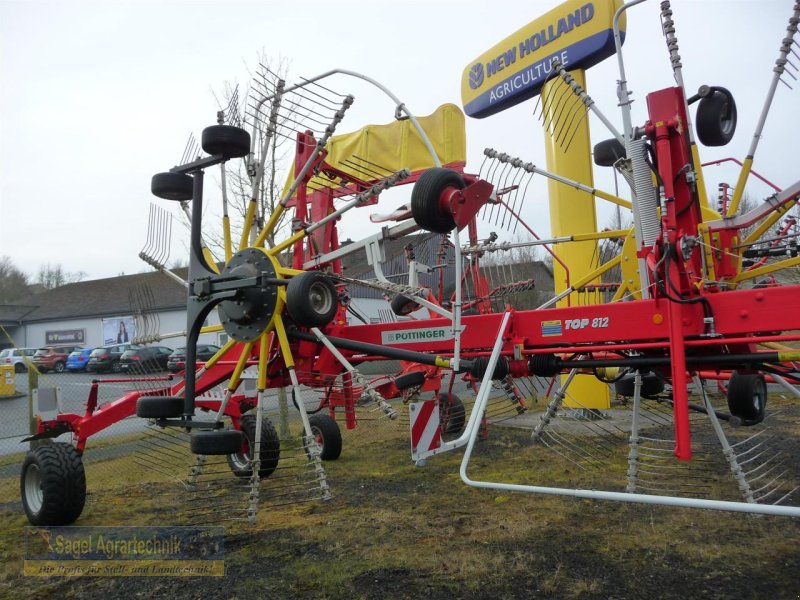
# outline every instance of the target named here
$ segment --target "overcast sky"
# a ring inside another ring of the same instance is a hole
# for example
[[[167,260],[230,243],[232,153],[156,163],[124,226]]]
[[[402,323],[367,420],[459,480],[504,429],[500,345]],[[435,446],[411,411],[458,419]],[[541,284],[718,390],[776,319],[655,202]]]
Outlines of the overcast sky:
[[[137,256],[146,241],[150,176],[177,163],[189,134],[212,124],[218,107],[211,91],[230,81],[245,84],[260,52],[290,61],[290,83],[337,67],[361,72],[385,84],[418,115],[430,114],[441,102],[460,103],[461,70],[490,47],[556,5],[557,1],[479,0],[408,2],[350,1],[309,2],[135,1],[78,2],[74,1],[0,0],[0,255],[7,255],[23,270],[34,275],[41,263],[61,263],[67,271],[85,271],[89,280],[149,269]],[[700,148],[703,161],[728,156],[745,157],[793,4],[792,0],[674,0],[673,7],[687,87],[693,92],[701,84],[723,85],[733,92],[739,108],[739,126],[733,143],[724,148]],[[644,94],[674,84],[660,27],[657,0],[652,0],[630,10],[625,55],[630,90],[634,91],[635,122],[644,122]],[[486,120],[467,119],[468,170],[477,171],[483,147],[491,146],[545,166],[543,137],[532,100]],[[785,188],[797,179],[798,92],[781,85],[756,158],[756,169]],[[389,122],[395,109],[385,96],[356,80],[340,79],[330,85],[356,97],[356,103],[337,132],[351,131],[369,122]],[[588,88],[600,108],[622,129],[615,102],[616,60],[610,59],[588,71]],[[531,190],[522,213],[541,236],[549,235],[545,186]],[[714,167],[706,175],[710,194],[715,197],[717,181],[735,182],[735,172]],[[358,227],[347,228],[351,238],[372,232],[365,212]],[[181,240],[174,240],[171,261],[186,254]],[[612,186],[607,173],[596,173],[597,186]],[[593,142],[609,136],[593,125]],[[763,198],[765,188],[753,185],[752,194]],[[610,213],[604,206],[598,219],[602,223]]]

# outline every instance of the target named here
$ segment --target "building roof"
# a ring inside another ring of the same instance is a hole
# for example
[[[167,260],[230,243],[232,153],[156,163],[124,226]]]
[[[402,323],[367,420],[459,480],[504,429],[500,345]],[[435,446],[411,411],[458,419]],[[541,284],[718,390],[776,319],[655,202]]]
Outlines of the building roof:
[[[137,308],[156,310],[186,309],[187,291],[171,278],[157,271],[149,272],[74,283],[31,295],[14,304],[0,306],[0,322],[28,323],[58,319],[111,316],[131,314]],[[187,268],[173,270],[179,277],[186,278]]]

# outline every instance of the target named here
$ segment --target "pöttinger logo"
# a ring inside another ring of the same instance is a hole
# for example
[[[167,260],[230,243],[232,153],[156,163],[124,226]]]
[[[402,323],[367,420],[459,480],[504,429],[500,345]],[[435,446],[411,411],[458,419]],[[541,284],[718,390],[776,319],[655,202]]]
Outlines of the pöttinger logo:
[[[479,62],[473,65],[470,70],[469,77],[469,84],[472,89],[476,89],[480,87],[483,82],[484,78],[484,71],[483,64]]]

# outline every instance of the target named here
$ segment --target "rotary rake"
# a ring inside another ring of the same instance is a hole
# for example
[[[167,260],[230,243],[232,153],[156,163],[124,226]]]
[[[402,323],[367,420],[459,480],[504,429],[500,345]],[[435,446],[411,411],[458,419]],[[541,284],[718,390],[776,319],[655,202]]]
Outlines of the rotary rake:
[[[330,75],[361,75],[339,70],[291,86],[264,71],[241,121],[222,112],[202,136],[203,157],[190,150],[180,165],[152,177],[154,195],[183,204],[191,221],[187,319],[187,368],[183,382],[133,392],[101,409],[40,422],[38,439],[72,433],[77,443],[58,450],[79,456],[91,434],[133,413],[173,436],[155,451],[153,461],[189,440],[188,473],[182,482],[201,491],[191,505],[199,518],[213,517],[216,509],[243,505],[216,484],[235,485],[247,502],[242,514],[252,520],[278,474],[296,458],[302,475],[274,488],[273,503],[331,496],[324,461],[341,452],[340,422],[353,429],[361,416],[410,424],[413,459],[419,464],[440,453],[466,447],[460,475],[468,485],[515,491],[797,516],[800,509],[786,505],[796,486],[795,465],[777,446],[782,434],[766,432],[766,423],[778,421],[790,433],[799,417],[788,402],[781,416],[766,411],[767,383],[781,385],[794,394],[800,325],[793,310],[797,285],[775,285],[774,273],[800,264],[790,249],[790,225],[775,239],[763,236],[798,202],[800,181],[779,190],[749,211],[738,211],[760,132],[796,34],[800,5],[796,4],[754,142],[724,215],[709,208],[687,106],[696,103],[699,141],[718,146],[732,137],[732,96],[724,88],[704,86],[696,96],[685,94],[669,2],[664,2],[662,20],[678,85],[647,95],[648,120],[634,128],[628,105],[623,106],[623,133],[603,117],[615,137],[595,148],[596,163],[616,168],[632,186],[633,202],[565,178],[492,148],[479,175],[464,172],[463,115],[452,106],[419,120],[383,86],[397,106],[395,123],[336,137],[334,133],[355,99],[321,86]],[[535,442],[582,469],[605,468],[622,450],[626,471],[614,492],[475,480],[467,474],[476,441],[499,423],[528,427]],[[540,239],[519,217],[531,177],[545,176],[633,211],[633,228]],[[565,291],[543,297],[518,262],[488,257],[541,245],[558,261],[558,244],[600,241],[590,273],[569,281]],[[225,183],[230,162],[238,160],[248,198],[242,229],[234,236],[228,214],[227,184],[223,183],[222,255],[216,259],[203,235],[204,171],[220,165]],[[385,224],[379,232],[353,243],[341,244],[336,222],[349,210],[374,205],[383,190],[413,183],[410,204],[371,220]],[[620,401],[607,411],[585,408],[569,392],[570,381],[581,372],[615,385]],[[352,286],[362,286],[385,296],[392,316],[372,323],[349,324]],[[546,100],[582,119],[586,109],[602,115],[562,66],[554,61],[550,75],[564,82],[559,95]],[[38,524],[72,522],[83,508],[83,499],[65,512],[54,508],[60,496],[25,508],[30,520]],[[279,138],[295,143],[290,175],[283,189],[265,183]],[[744,502],[707,499],[707,484],[722,458]],[[231,338],[215,357],[198,366],[195,347],[202,333],[222,331]],[[369,380],[358,366],[374,360],[401,360],[402,370],[396,375]],[[419,232],[395,272],[384,271],[388,244]],[[517,234],[521,225],[533,240],[503,242],[496,233],[479,238],[480,219]],[[342,269],[343,257],[363,253],[372,272],[353,277]],[[454,385],[460,376],[475,393],[475,401],[458,398]],[[524,425],[538,400],[545,399],[536,423]],[[708,381],[721,382],[726,397],[711,397]],[[396,139],[410,140],[415,152],[397,152]],[[442,251],[417,252],[430,237]],[[366,138],[387,142],[381,152],[365,145]],[[300,419],[296,431],[284,422],[292,410]],[[573,143],[568,131],[551,132],[563,144]],[[453,288],[446,288],[446,267],[454,268]],[[606,304],[583,304],[581,297],[606,300]],[[688,486],[674,484],[691,468]],[[622,75],[619,97],[630,97]],[[214,310],[221,324],[205,325]],[[163,243],[148,243],[162,255]]]

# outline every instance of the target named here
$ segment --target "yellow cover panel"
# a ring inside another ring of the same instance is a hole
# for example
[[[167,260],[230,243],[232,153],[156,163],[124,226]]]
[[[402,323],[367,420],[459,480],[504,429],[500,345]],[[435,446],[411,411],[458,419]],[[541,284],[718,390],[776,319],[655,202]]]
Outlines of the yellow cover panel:
[[[434,161],[410,120],[404,119],[381,125],[368,125],[354,132],[331,137],[326,147],[328,151],[326,162],[336,169],[349,173],[360,179],[366,179],[366,174],[344,162],[346,161],[358,163],[357,157],[364,160],[367,167],[378,171],[370,162],[392,172],[406,168],[413,171],[435,167]],[[449,103],[440,106],[430,115],[416,118],[429,138],[442,164],[466,163],[466,139],[464,114],[456,104]],[[294,164],[280,196],[285,196],[294,180]],[[316,183],[312,177],[311,187],[315,188],[330,182],[326,179]]]

